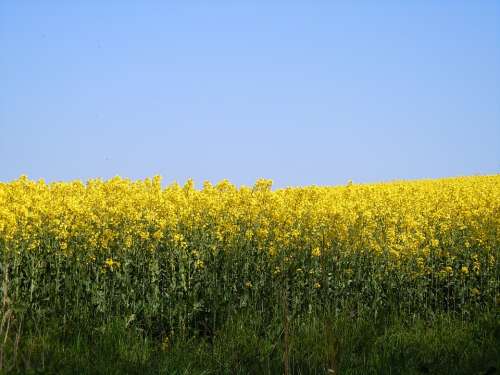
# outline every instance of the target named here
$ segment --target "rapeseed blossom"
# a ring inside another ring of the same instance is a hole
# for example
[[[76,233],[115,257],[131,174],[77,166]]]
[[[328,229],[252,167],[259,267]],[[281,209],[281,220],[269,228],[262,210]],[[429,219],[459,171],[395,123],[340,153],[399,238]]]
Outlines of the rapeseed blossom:
[[[273,190],[271,180],[258,180],[253,187],[237,187],[226,180],[213,185],[207,181],[198,190],[191,179],[185,185],[173,184],[163,187],[159,177],[137,181],[117,177],[113,179],[49,183],[31,180],[24,176],[14,181],[0,184],[0,253],[3,267],[16,276],[11,282],[17,298],[27,306],[72,306],[74,298],[85,298],[91,308],[104,313],[125,309],[153,321],[157,315],[167,317],[169,324],[176,327],[211,311],[207,305],[245,307],[250,297],[264,299],[288,290],[296,310],[325,302],[342,304],[344,298],[358,298],[357,306],[389,303],[407,304],[407,310],[425,308],[425,304],[452,309],[486,305],[497,298],[499,288],[500,210],[500,175],[494,175],[372,184],[354,184],[332,187],[308,186]],[[62,286],[68,293],[68,297],[60,294]],[[32,288],[40,288],[40,299]]]

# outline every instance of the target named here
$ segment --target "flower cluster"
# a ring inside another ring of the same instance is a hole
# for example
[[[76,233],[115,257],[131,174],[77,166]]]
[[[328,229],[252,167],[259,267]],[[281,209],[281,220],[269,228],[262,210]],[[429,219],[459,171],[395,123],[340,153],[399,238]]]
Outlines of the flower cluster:
[[[73,276],[75,288],[84,285],[75,278],[87,278],[85,291],[94,305],[109,304],[119,287],[124,291],[115,303],[144,312],[144,304],[137,302],[148,293],[149,308],[161,311],[180,310],[184,300],[192,304],[175,313],[179,319],[184,312],[201,309],[200,304],[215,299],[215,288],[229,294],[219,298],[243,305],[238,294],[250,288],[255,299],[270,294],[269,290],[285,285],[310,306],[320,294],[339,302],[339,296],[351,296],[359,291],[358,297],[387,301],[391,290],[395,301],[417,304],[422,301],[439,305],[438,297],[447,298],[446,306],[462,303],[471,295],[475,304],[498,291],[498,260],[500,245],[500,175],[370,184],[354,184],[332,187],[309,186],[273,190],[271,180],[258,180],[253,187],[237,187],[225,180],[215,185],[207,182],[198,190],[190,179],[184,186],[175,183],[163,188],[160,177],[136,181],[116,177],[106,181],[100,180],[48,183],[23,178],[7,183],[0,183],[0,248],[3,263],[10,267],[24,267],[23,272],[13,270],[20,277],[40,278],[36,283],[19,280],[19,299],[26,286],[54,283],[44,289],[45,293],[53,289],[53,301],[61,300],[59,276],[66,274],[64,285],[69,285]],[[25,299],[31,302],[36,294],[27,290]],[[106,282],[113,282],[113,288],[103,289]],[[61,306],[69,306],[73,302],[61,301]]]

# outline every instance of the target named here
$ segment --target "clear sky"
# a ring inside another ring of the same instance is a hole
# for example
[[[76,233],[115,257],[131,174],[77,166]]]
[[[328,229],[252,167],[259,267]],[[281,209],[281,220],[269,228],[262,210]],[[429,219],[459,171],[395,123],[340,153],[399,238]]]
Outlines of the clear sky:
[[[226,177],[236,184],[250,185],[259,177],[272,178],[276,186],[345,184],[351,178],[355,183],[478,174],[500,173],[500,1],[188,1],[38,1],[0,0],[0,5],[0,181],[9,181],[23,174],[48,181],[120,176],[136,179],[161,174],[166,183],[194,178],[198,187],[205,180],[216,182]]]

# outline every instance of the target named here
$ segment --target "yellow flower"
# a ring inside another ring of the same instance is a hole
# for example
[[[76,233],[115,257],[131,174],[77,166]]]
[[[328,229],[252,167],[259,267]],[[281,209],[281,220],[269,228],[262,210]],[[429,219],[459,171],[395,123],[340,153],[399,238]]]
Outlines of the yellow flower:
[[[125,238],[124,243],[125,247],[130,248],[131,248],[133,241],[132,237],[131,235],[127,235]]]
[[[417,264],[419,268],[424,268],[425,262],[423,258],[422,257],[418,257],[417,260]]]
[[[269,271],[275,280],[290,269],[299,278],[307,276],[309,288],[324,288],[319,282],[327,267],[338,265],[339,277],[358,281],[363,277],[360,259],[366,259],[375,264],[389,263],[374,270],[373,277],[410,276],[409,280],[421,274],[444,279],[459,276],[463,281],[471,275],[480,276],[485,285],[496,280],[498,237],[494,235],[499,224],[497,210],[500,193],[500,175],[373,184],[353,184],[349,186],[272,189],[271,180],[259,180],[253,188],[237,187],[225,180],[216,185],[204,184],[203,190],[196,190],[193,180],[184,186],[173,184],[163,188],[159,176],[138,182],[117,177],[107,181],[96,179],[87,182],[47,183],[22,177],[12,182],[0,182],[0,252],[13,255],[11,260],[43,265],[52,261],[51,251],[64,255],[75,251],[75,259],[104,274],[121,268],[120,263],[109,256],[113,253],[124,264],[137,260],[137,277],[148,277],[149,262],[157,268],[161,255],[174,272],[182,273],[184,269],[178,262],[191,261],[191,269],[201,270],[208,267],[204,261],[214,256],[230,261],[232,252],[238,252],[249,244],[248,262],[270,262]],[[469,289],[469,295],[480,296],[482,292],[475,288]],[[244,278],[238,287],[247,288],[252,284]],[[320,268],[319,259],[326,261]]]
[[[251,240],[253,237],[253,232],[251,230],[247,229],[245,232],[245,238],[249,240]]]
[[[160,240],[163,236],[163,232],[160,230],[158,230],[153,233],[153,238],[156,240]]]
[[[390,254],[396,258],[399,258],[400,256],[400,252],[394,249],[392,249],[388,252],[390,252]]]
[[[143,240],[145,240],[149,239],[149,232],[145,231],[140,231],[139,233],[139,237]]]
[[[104,263],[105,263],[105,267],[107,267],[112,270],[115,268],[118,268],[120,265],[120,263],[116,261],[111,258],[107,258]]]
[[[294,238],[299,238],[300,234],[300,231],[298,229],[294,229],[291,233],[291,237]]]
[[[481,273],[480,272],[481,267],[479,261],[475,260],[474,262],[473,260],[473,271],[477,274]]]
[[[252,283],[250,281],[246,281],[248,282],[245,282],[245,287],[249,289],[253,287]]]

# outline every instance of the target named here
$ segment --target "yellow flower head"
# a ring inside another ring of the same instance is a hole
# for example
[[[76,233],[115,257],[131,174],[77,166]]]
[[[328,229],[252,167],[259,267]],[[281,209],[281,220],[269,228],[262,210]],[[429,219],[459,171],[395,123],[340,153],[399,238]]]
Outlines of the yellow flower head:
[[[111,258],[107,258],[104,263],[105,263],[105,267],[106,267],[112,270],[115,268],[118,268],[120,265],[120,263],[116,261]]]

